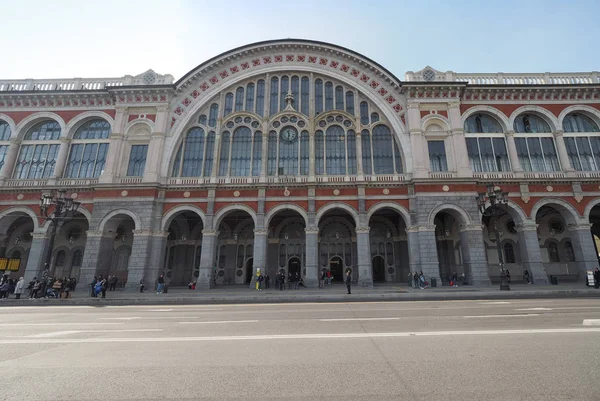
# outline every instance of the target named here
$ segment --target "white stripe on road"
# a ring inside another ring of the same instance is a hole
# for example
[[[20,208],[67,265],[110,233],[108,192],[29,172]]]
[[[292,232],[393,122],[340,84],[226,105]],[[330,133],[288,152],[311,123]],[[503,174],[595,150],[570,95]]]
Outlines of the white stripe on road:
[[[122,325],[126,323],[116,322],[92,323],[87,322],[83,323],[67,322],[55,322],[53,323],[1,323],[1,327],[12,326],[10,327],[29,326],[93,326],[98,325],[102,326],[109,325]]]
[[[370,321],[391,320],[400,320],[400,317],[382,317],[380,318],[339,318],[323,319],[319,319],[319,321],[324,322],[345,321]]]
[[[584,319],[583,321],[583,325],[586,326],[600,326],[600,319]]]
[[[550,308],[539,307],[535,307],[533,308],[528,308],[520,309],[516,309],[516,311],[551,311],[554,309]]]
[[[496,301],[494,302],[483,302],[479,304],[484,305],[496,305],[505,304],[509,304],[512,302],[502,301]]]
[[[199,321],[193,322],[179,322],[179,324],[219,324],[240,323],[257,323],[260,321],[258,320],[240,320],[236,321],[203,321],[197,322]]]
[[[174,310],[172,309],[148,309],[150,310],[146,310],[146,312],[170,312]]]
[[[418,337],[459,336],[505,335],[548,334],[573,334],[600,333],[600,328],[568,328],[564,329],[532,329],[498,330],[460,331],[414,332],[364,333],[319,334],[262,335],[246,336],[221,336],[199,337],[158,337],[136,338],[102,338],[72,339],[23,339],[13,340],[3,339],[1,344],[58,344],[81,343],[113,343],[142,342],[180,342],[245,341],[268,340],[289,340],[348,339],[395,338]]]
[[[28,336],[26,338],[42,338],[55,337],[65,335],[85,333],[112,333],[135,332],[157,332],[164,331],[161,329],[127,329],[125,330],[83,330],[61,331],[39,334]]]
[[[99,320],[133,320],[140,319],[140,317],[115,317],[111,318],[99,318]]]
[[[540,314],[515,314],[509,315],[507,314],[503,315],[499,314],[501,315],[489,315],[469,316],[463,316],[463,318],[499,318],[518,317],[525,317],[540,316]]]

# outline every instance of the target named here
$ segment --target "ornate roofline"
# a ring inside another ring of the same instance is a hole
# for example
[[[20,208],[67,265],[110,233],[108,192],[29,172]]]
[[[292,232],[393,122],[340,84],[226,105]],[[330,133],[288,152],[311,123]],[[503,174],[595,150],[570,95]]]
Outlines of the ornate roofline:
[[[260,52],[265,50],[289,47],[291,48],[296,47],[309,49],[316,47],[340,54],[352,59],[357,62],[364,65],[384,78],[391,84],[395,86],[400,86],[402,81],[383,66],[369,58],[357,52],[341,46],[325,42],[303,39],[290,39],[279,39],[257,42],[241,46],[222,53],[202,63],[179,79],[174,85],[177,89],[184,88],[192,81],[199,76],[232,60],[256,52]]]

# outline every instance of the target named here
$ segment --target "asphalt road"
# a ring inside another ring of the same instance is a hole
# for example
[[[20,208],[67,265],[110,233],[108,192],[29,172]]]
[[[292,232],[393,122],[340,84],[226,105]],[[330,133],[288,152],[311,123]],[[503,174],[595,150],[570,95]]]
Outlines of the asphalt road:
[[[148,306],[108,306],[0,307],[0,400],[343,400],[545,400],[600,400],[600,299],[559,300],[409,302],[393,303]]]

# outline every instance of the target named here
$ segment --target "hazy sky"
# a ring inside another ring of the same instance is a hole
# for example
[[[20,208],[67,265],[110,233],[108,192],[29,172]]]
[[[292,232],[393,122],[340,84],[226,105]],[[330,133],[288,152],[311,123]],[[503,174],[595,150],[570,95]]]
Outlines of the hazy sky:
[[[150,67],[159,73],[170,73],[177,79],[209,58],[235,47],[263,40],[287,38],[311,39],[338,44],[363,54],[381,64],[401,79],[408,70],[418,71],[428,64],[441,71],[472,72],[547,72],[600,70],[600,0],[536,0],[422,1],[345,0],[271,1],[229,0],[225,1],[183,0],[156,1],[152,0],[77,0],[1,0],[0,46],[3,60],[0,64],[0,79],[94,77],[115,77],[140,74]]]

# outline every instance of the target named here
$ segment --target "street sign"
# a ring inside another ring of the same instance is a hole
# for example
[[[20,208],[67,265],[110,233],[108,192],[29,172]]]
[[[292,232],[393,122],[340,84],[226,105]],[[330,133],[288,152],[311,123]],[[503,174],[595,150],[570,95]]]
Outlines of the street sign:
[[[594,275],[592,270],[588,270],[587,273],[587,278],[588,286],[594,286],[595,281],[594,279]]]

